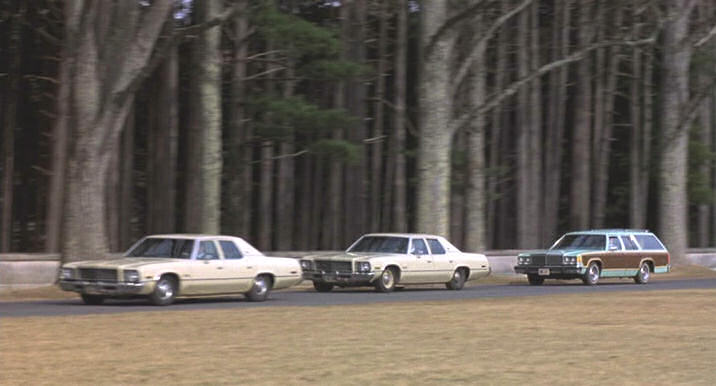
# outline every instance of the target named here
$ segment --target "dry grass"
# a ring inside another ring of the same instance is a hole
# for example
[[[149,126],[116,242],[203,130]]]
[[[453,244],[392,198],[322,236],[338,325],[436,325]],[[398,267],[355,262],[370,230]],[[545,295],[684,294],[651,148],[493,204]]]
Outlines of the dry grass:
[[[3,318],[0,330],[0,383],[5,384],[362,384],[542,384],[568,383],[619,384],[712,384],[716,376],[716,330],[713,325],[716,314],[716,290],[622,293],[490,299],[453,302],[409,303],[319,307],[274,307],[230,310],[172,311],[65,317]]]

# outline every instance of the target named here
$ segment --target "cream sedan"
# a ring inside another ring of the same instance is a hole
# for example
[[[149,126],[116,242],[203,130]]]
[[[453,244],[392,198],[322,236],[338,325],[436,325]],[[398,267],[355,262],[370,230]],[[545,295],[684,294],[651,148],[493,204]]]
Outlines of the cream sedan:
[[[197,296],[227,294],[244,294],[251,301],[263,301],[268,297],[271,290],[289,287],[302,281],[299,262],[291,258],[267,257],[241,238],[225,236],[191,235],[155,235],[146,237],[130,248],[123,258],[116,259],[83,261],[64,264],[60,270],[59,285],[63,290],[78,292],[86,304],[100,304],[107,298],[147,297],[154,305],[169,305],[179,296]]]
[[[466,282],[487,276],[490,272],[489,262],[483,254],[463,253],[443,237],[423,234],[398,234],[384,233],[364,235],[348,248],[346,252],[335,255],[318,255],[305,257],[300,261],[304,279],[313,281],[314,288],[320,292],[330,291],[336,286],[342,287],[357,286],[374,286],[378,292],[391,292],[399,285],[444,283],[448,289],[461,290]]]

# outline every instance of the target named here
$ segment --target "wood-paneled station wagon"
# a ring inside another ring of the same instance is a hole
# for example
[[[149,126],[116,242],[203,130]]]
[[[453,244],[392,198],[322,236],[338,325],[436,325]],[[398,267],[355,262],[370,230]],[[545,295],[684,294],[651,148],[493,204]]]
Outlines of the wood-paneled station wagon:
[[[243,294],[251,301],[264,301],[272,289],[286,288],[302,281],[300,265],[296,259],[290,258],[267,257],[241,238],[228,236],[188,235],[157,235],[145,237],[130,248],[123,258],[116,259],[83,261],[64,264],[60,270],[59,285],[63,290],[78,292],[86,304],[100,304],[107,298],[147,297],[154,305],[167,305],[172,303],[177,296],[199,296],[225,294]]]
[[[545,279],[582,279],[586,285],[596,285],[601,277],[633,278],[637,284],[647,284],[652,273],[665,273],[670,271],[670,255],[659,239],[652,233],[646,230],[606,229],[566,233],[549,250],[519,253],[514,271],[519,274],[526,274],[530,285],[541,285]]]
[[[486,276],[491,272],[487,258],[483,254],[463,253],[443,237],[423,234],[402,234],[382,233],[380,234],[367,234],[361,237],[348,248],[346,252],[334,255],[326,255],[306,256],[300,261],[304,279],[312,281],[315,289],[320,292],[330,291],[336,286],[342,287],[359,286],[374,286],[378,292],[391,292],[399,285],[426,284],[444,283],[448,289],[461,290],[465,283]]]

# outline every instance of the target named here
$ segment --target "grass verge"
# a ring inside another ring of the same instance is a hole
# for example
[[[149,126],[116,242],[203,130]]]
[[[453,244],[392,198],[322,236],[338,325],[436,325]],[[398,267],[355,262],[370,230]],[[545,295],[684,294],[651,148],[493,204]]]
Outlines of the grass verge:
[[[0,331],[0,384],[367,384],[525,384],[589,383],[594,384],[711,384],[716,377],[716,329],[712,328],[716,307],[716,290],[669,291],[552,296],[421,303],[384,303],[372,305],[311,307],[274,307],[236,310],[172,311],[83,316],[16,318],[3,319]]]

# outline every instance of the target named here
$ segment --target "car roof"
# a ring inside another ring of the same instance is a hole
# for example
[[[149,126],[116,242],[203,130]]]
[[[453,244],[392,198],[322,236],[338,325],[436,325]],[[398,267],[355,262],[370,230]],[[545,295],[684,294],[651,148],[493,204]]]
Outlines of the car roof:
[[[198,239],[202,240],[207,239],[241,239],[235,236],[221,235],[199,234],[192,234],[186,233],[188,234],[163,234],[147,235],[146,238],[159,238],[182,239]]]
[[[440,236],[430,234],[410,233],[369,233],[362,236],[373,236],[396,237],[411,237],[432,238],[443,238]]]
[[[593,230],[588,230],[569,232],[566,234],[593,234],[597,235],[616,234],[623,235],[630,234],[654,234],[648,230],[644,229],[591,229]]]

